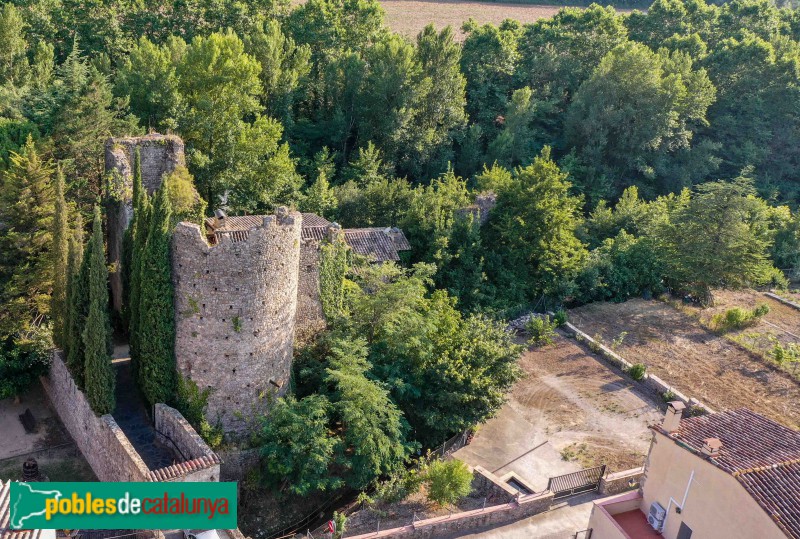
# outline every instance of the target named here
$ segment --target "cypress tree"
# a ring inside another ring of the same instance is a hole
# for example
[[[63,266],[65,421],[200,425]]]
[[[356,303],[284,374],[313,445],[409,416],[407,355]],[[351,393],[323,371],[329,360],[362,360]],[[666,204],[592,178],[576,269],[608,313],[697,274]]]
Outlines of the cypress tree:
[[[78,387],[84,389],[84,353],[83,334],[89,307],[89,293],[88,289],[89,273],[88,261],[91,255],[92,246],[90,241],[84,252],[83,223],[79,213],[73,238],[74,248],[72,253],[71,272],[69,279],[68,294],[68,331],[67,364]]]
[[[143,186],[141,172],[141,160],[139,147],[137,147],[135,153],[133,177],[133,192],[132,197],[133,215],[128,227],[125,231],[123,237],[121,259],[121,270],[123,289],[123,325],[129,332],[130,326],[131,314],[130,297],[131,277],[133,254],[137,224],[138,214],[140,209]]]
[[[138,205],[134,207],[135,231],[132,237],[130,285],[128,305],[129,315],[129,336],[130,352],[134,376],[137,370],[139,357],[138,349],[140,310],[140,294],[142,279],[142,261],[147,241],[150,221],[151,203],[147,194],[144,190],[140,194]]]
[[[162,185],[155,198],[151,211],[148,238],[142,257],[140,280],[141,284],[137,328],[140,338],[137,338],[138,358],[137,373],[141,390],[151,406],[160,402],[167,402],[175,393],[175,372],[174,343],[175,339],[173,289],[171,274],[170,244],[171,232],[171,206],[166,185]]]
[[[83,334],[83,341],[85,349],[85,382],[87,398],[94,412],[99,415],[111,413],[115,406],[115,377],[107,344],[109,340],[110,324],[108,308],[108,272],[105,261],[102,228],[102,219],[99,206],[95,206],[93,229],[88,256],[89,264],[89,310]]]
[[[53,241],[52,255],[53,259],[53,289],[51,299],[51,318],[53,322],[53,339],[56,346],[65,347],[67,339],[66,334],[67,305],[66,300],[67,289],[69,244],[68,231],[68,213],[64,193],[64,177],[60,166],[57,171],[55,185],[55,208],[52,233]]]

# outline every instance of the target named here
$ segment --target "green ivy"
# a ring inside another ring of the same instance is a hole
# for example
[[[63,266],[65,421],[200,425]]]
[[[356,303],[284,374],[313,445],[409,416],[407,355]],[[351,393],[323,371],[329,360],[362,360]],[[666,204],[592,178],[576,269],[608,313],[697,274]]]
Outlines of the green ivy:
[[[348,246],[340,235],[331,241],[327,240],[323,241],[320,250],[320,262],[319,266],[320,278],[320,299],[324,316],[330,321],[344,315],[345,279],[348,266]]]

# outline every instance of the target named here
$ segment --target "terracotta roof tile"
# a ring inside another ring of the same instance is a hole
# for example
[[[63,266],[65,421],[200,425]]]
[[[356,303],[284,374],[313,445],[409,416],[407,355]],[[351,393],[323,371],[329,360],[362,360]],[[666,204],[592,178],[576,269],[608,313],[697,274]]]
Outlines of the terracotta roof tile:
[[[683,419],[677,432],[668,433],[658,426],[657,430],[722,470],[732,475],[772,518],[788,537],[800,539],[800,432],[791,429],[747,409],[740,409]],[[712,456],[704,455],[702,451],[705,441],[711,438],[719,439],[722,445],[718,455]]]

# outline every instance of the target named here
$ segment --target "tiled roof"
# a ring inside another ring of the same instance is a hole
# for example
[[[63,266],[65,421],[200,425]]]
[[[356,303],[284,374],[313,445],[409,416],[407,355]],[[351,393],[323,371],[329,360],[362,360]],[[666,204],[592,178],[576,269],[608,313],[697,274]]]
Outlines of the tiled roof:
[[[5,539],[39,539],[43,530],[36,530],[16,531],[10,530],[10,481],[4,484],[0,480],[0,538]]]
[[[152,482],[168,481],[177,478],[181,477],[193,472],[209,468],[220,463],[220,458],[213,452],[210,456],[202,456],[194,459],[155,470],[150,471],[147,478]]]
[[[400,229],[366,228],[360,229],[344,229],[345,241],[358,254],[369,257],[378,262],[389,261],[400,261],[398,251],[410,250],[410,245]]]
[[[398,252],[410,250],[411,246],[401,230],[397,228],[359,228],[357,229],[344,229],[345,240],[355,253],[372,258],[375,262],[400,261]],[[222,235],[234,242],[246,241],[250,230],[262,225],[264,216],[254,216],[230,216],[226,217],[223,225],[218,227],[215,218],[206,218],[206,225],[211,232],[213,242],[218,241]],[[313,240],[320,241],[325,238],[327,227],[332,223],[321,216],[311,213],[303,213],[301,236],[303,240]]]
[[[747,409],[739,409],[696,417],[683,419],[677,431],[669,434],[659,427],[659,431],[717,467],[735,477],[751,496],[762,506],[781,529],[791,538],[800,539],[800,433]],[[702,451],[705,441],[710,438],[716,438],[723,442],[719,454],[713,457],[705,455]]]

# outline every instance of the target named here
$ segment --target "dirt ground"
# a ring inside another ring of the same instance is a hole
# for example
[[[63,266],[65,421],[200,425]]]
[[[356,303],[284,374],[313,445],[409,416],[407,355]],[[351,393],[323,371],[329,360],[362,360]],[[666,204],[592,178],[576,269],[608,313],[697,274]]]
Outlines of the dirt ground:
[[[557,334],[552,345],[527,350],[519,360],[526,374],[514,387],[507,403],[496,416],[480,427],[471,444],[453,455],[473,466],[480,465],[499,476],[513,471],[537,491],[545,489],[549,477],[604,463],[616,472],[642,465],[651,437],[647,426],[661,420],[662,414],[652,396],[642,392],[623,376],[566,337]]]
[[[397,33],[413,38],[428,24],[433,23],[438,31],[448,25],[453,26],[456,41],[462,41],[466,37],[461,30],[461,25],[471,17],[480,24],[492,23],[497,24],[506,19],[513,19],[525,23],[530,23],[542,18],[551,17],[565,6],[525,4],[509,2],[490,2],[451,0],[380,0],[385,13],[385,21],[387,26]],[[292,0],[293,5],[301,5],[306,0]],[[619,13],[631,11],[618,9]]]
[[[777,370],[758,355],[722,336],[705,329],[696,318],[664,302],[636,299],[621,303],[595,303],[569,311],[570,321],[589,335],[599,335],[607,345],[623,336],[615,350],[632,363],[644,363],[647,369],[688,396],[700,399],[716,410],[746,407],[795,428],[800,427],[800,384],[788,374]],[[791,318],[784,318],[786,313],[776,307],[772,320],[775,325],[791,323]],[[729,300],[744,301],[744,297],[724,295]]]
[[[22,463],[31,456],[37,460],[41,472],[49,477],[50,481],[96,481],[95,476],[52,409],[43,390],[39,384],[35,385],[21,397],[19,402],[9,399],[0,400],[0,469],[0,480],[17,480],[21,477]],[[37,424],[35,430],[30,433],[26,432],[19,418],[29,408]]]
[[[725,333],[725,337],[759,354],[771,363],[774,359],[773,348],[778,343],[784,346],[791,343],[800,345],[800,311],[766,296],[761,292],[753,290],[733,291],[719,290],[714,292],[715,303],[713,307],[702,309],[696,306],[682,306],[687,312],[698,317],[705,327],[710,327],[711,317],[734,307],[739,307],[751,310],[760,304],[767,304],[770,311],[755,324],[747,328]],[[780,367],[797,377],[800,376],[800,366],[786,363]]]

